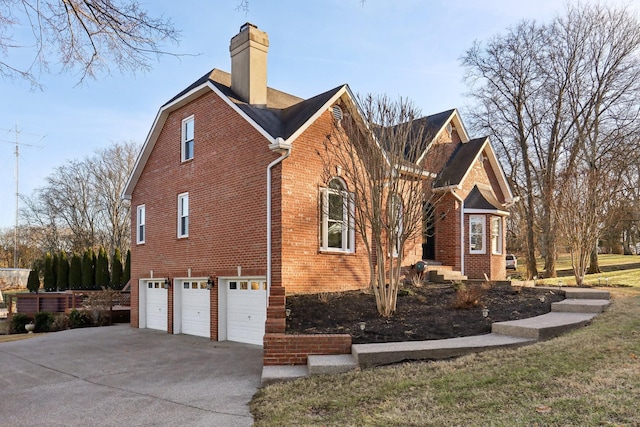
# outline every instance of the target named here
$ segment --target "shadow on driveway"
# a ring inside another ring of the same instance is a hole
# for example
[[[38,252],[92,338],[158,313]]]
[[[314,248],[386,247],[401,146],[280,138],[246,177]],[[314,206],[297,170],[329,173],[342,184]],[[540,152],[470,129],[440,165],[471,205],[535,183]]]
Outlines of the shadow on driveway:
[[[67,330],[19,341],[0,343],[0,424],[8,426],[73,425],[111,426],[130,425],[250,426],[253,421],[247,405],[259,387],[262,367],[262,347],[229,342],[216,342],[203,338],[184,335],[169,335],[164,332],[131,328],[128,324],[107,327]]]

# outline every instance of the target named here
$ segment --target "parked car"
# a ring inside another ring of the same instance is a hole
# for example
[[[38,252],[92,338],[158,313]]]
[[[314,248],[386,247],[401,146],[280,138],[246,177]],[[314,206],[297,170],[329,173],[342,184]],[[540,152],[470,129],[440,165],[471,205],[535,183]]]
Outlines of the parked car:
[[[507,254],[506,257],[506,269],[511,269],[515,270],[517,267],[517,259],[515,255],[511,254]]]

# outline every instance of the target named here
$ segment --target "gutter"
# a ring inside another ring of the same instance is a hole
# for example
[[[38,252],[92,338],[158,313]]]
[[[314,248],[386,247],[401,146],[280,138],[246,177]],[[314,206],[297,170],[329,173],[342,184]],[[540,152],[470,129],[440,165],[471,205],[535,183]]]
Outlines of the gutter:
[[[269,149],[273,152],[281,154],[280,156],[269,164],[267,168],[267,196],[266,200],[267,204],[267,271],[266,277],[267,281],[267,299],[266,304],[269,305],[269,299],[271,286],[272,264],[272,190],[272,168],[279,164],[285,159],[290,156],[292,147],[291,143],[286,143],[283,138],[279,137],[275,139],[275,143],[269,145]]]

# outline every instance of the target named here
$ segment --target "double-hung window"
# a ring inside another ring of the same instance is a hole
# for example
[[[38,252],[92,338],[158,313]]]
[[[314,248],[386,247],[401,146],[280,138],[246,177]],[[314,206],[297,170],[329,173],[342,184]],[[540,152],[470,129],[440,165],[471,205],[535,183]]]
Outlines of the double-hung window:
[[[189,193],[183,193],[178,195],[178,225],[177,223],[178,231],[177,229],[178,238],[188,237],[189,233]]]
[[[485,215],[471,215],[469,218],[469,248],[471,254],[486,254],[485,241]]]
[[[338,178],[334,178],[329,183],[328,188],[321,189],[321,250],[325,251],[348,252],[353,252],[355,236],[353,224],[353,214],[354,210],[353,195],[346,191],[346,187],[343,181]]]
[[[181,158],[183,162],[194,158],[194,116],[190,116],[182,121],[182,133],[181,154]]]
[[[136,243],[140,244],[145,243],[146,222],[145,213],[145,205],[139,205],[137,208]]]
[[[500,217],[491,217],[491,244],[492,254],[501,255],[502,251],[502,218]]]

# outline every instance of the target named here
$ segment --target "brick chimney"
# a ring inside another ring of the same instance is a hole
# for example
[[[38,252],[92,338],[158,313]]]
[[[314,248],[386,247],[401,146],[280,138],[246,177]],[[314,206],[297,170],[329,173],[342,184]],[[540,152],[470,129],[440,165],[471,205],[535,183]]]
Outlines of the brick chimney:
[[[267,55],[269,43],[267,33],[261,31],[254,25],[248,22],[241,26],[239,33],[231,39],[230,45],[231,61],[231,72],[232,78],[231,89],[245,101],[253,105],[267,105]]]

